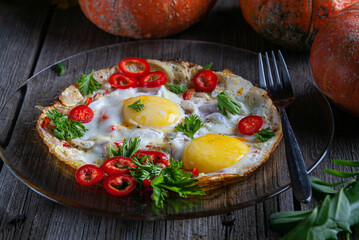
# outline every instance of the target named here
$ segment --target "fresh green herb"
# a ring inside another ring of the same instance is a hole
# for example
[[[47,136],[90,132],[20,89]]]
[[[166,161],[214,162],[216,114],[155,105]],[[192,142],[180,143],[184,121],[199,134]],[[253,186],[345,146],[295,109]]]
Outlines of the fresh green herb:
[[[60,113],[55,109],[47,112],[46,115],[56,124],[56,128],[53,131],[56,137],[63,140],[70,139],[79,138],[77,137],[82,137],[87,130],[83,124],[81,122],[75,121],[64,115]]]
[[[170,91],[177,94],[186,92],[189,89],[184,85],[165,85],[166,88]]]
[[[185,119],[183,123],[179,123],[175,128],[177,130],[184,133],[193,139],[194,135],[203,125],[202,121],[199,119],[197,115],[192,115],[192,114],[188,116],[190,117],[185,117]]]
[[[123,190],[130,185],[126,182],[122,182],[120,185],[114,186],[113,187],[119,190]]]
[[[205,194],[201,188],[198,184],[198,180],[194,178],[191,178],[191,172],[183,172],[183,163],[172,159],[170,165],[166,168],[162,168],[157,166],[153,164],[153,161],[148,161],[145,163],[141,163],[134,157],[133,162],[138,168],[130,168],[132,174],[130,175],[137,179],[137,183],[141,183],[145,179],[152,179],[151,184],[153,190],[153,194],[152,196],[157,207],[162,208],[164,203],[165,197],[169,197],[168,196],[167,190],[178,193],[179,196],[185,198],[189,195],[203,195]]]
[[[136,111],[137,112],[141,111],[145,108],[144,104],[141,104],[141,99],[140,99],[136,101],[132,104],[127,107],[130,108]]]
[[[240,115],[240,109],[241,107],[239,103],[230,97],[229,97],[227,93],[221,92],[218,96],[217,94],[218,107],[222,114],[228,117],[227,111],[232,114],[236,114]]]
[[[56,66],[55,71],[57,72],[58,76],[62,76],[65,72],[66,70],[64,64],[61,62],[58,63],[54,66]]]
[[[343,231],[347,233],[347,239],[349,239],[349,235],[351,232],[350,227],[359,224],[359,180],[354,178],[336,183],[329,183],[314,177],[310,177],[312,187],[315,192],[323,194],[322,203],[313,210],[282,212],[272,214],[269,220],[274,231],[284,232],[289,230],[289,233],[282,239],[311,239],[315,240],[328,239],[337,239],[337,234]],[[359,162],[357,161],[339,160],[333,160],[335,164],[354,167],[359,167]],[[343,174],[344,172],[334,171],[335,175],[340,177],[349,176],[354,176],[351,174]],[[347,185],[338,190],[334,190],[332,187],[340,186]]]
[[[257,137],[256,138],[263,142],[267,141],[274,136],[275,136],[275,135],[272,130],[271,130],[270,127],[263,129],[260,130],[256,133],[253,134]]]
[[[92,72],[90,74],[86,75],[82,74],[82,77],[78,79],[77,83],[81,85],[80,86],[79,88],[82,94],[85,95],[91,94],[101,88],[101,84],[94,79],[93,74],[94,70],[92,70]]]
[[[118,148],[117,152],[110,143],[108,150],[110,158],[117,156],[130,157],[130,158],[135,154],[139,147],[140,143],[140,139],[141,138],[137,137],[136,138],[132,140],[131,137],[128,142],[127,142],[126,138],[124,138],[122,146]]]
[[[210,69],[213,64],[213,62],[210,62],[209,64],[202,68],[203,69],[198,70],[198,72],[204,70],[210,70]]]

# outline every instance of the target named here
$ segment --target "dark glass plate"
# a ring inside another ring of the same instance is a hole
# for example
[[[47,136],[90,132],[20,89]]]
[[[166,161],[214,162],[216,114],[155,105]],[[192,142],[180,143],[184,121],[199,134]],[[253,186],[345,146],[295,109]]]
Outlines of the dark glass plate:
[[[82,187],[76,182],[73,170],[55,158],[50,154],[36,131],[35,124],[40,112],[35,106],[47,106],[57,99],[60,92],[69,85],[75,82],[82,73],[89,73],[93,69],[98,70],[118,63],[122,58],[131,56],[136,57],[160,59],[173,59],[177,58],[204,65],[214,61],[212,68],[219,70],[227,68],[254,83],[258,82],[258,54],[225,45],[194,41],[174,40],[156,40],[124,43],[99,48],[75,55],[61,61],[66,66],[66,73],[60,78],[53,69],[54,64],[41,71],[28,80],[8,101],[2,110],[0,117],[4,123],[0,129],[1,137],[1,156],[5,163],[16,176],[36,192],[56,202],[90,212],[102,215],[108,215],[128,219],[148,220],[159,219],[177,219],[201,217],[243,208],[262,201],[287,189],[290,184],[283,141],[266,163],[249,176],[238,182],[209,192],[206,196],[199,198],[181,199],[172,196],[163,209],[155,208],[148,197],[134,193],[129,196],[120,198],[107,195],[100,184],[89,188]],[[312,171],[323,158],[332,142],[334,124],[331,109],[325,98],[312,84],[312,80],[300,75],[294,70],[290,69],[297,100],[288,108],[288,113],[303,153],[308,172]]]

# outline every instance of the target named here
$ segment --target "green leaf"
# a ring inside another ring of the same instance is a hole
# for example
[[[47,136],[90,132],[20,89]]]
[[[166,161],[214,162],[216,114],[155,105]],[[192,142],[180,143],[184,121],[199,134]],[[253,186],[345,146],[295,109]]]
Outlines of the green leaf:
[[[348,166],[355,167],[359,167],[359,161],[352,161],[346,160],[342,160],[336,159],[338,160],[333,160],[333,163],[339,165]]]
[[[142,111],[145,107],[145,105],[143,104],[141,104],[141,99],[138,100],[134,102],[134,103],[128,106],[128,108],[130,108],[136,111],[137,112]]]
[[[280,232],[286,232],[291,229],[295,227],[298,223],[307,217],[313,211],[311,210],[305,210],[303,211],[291,211],[281,212],[275,213],[270,216],[269,221],[273,230]]]
[[[175,128],[176,130],[184,133],[190,137],[192,140],[194,137],[194,135],[203,125],[202,121],[199,119],[197,115],[192,114],[188,116],[190,117],[185,117],[185,118],[184,122],[178,124]]]
[[[71,119],[67,116],[63,115],[60,113],[55,109],[47,112],[46,115],[56,124],[56,128],[53,131],[56,137],[63,140],[70,139],[79,138],[77,137],[82,137],[86,131],[88,131],[82,123]]]
[[[338,223],[339,226],[344,230],[351,233],[350,228],[349,218],[350,214],[350,203],[344,192],[344,188],[342,188],[337,195],[333,197],[331,201],[330,206],[329,216]]]
[[[359,224],[359,182],[357,181],[356,183],[349,186],[344,190],[346,197],[347,195],[348,200],[350,203],[351,210],[350,213],[349,221],[351,226],[358,224]]]
[[[328,174],[344,178],[352,177],[358,175],[359,175],[359,172],[348,172],[340,171],[329,169],[324,169],[323,171]]]
[[[318,192],[324,193],[327,194],[336,194],[337,192],[337,191],[333,189],[329,186],[321,184],[323,182],[325,182],[317,178],[312,176],[309,176],[309,178],[311,181],[311,185],[313,189],[314,190]]]
[[[228,117],[227,111],[232,114],[236,114],[240,115],[240,111],[241,105],[236,101],[230,97],[229,97],[227,93],[221,92],[218,96],[217,94],[218,107],[222,114]]]
[[[61,62],[60,62],[58,63],[54,66],[56,68],[54,68],[56,72],[58,75],[59,76],[65,75],[64,74],[66,70],[66,69],[63,63]]]
[[[310,180],[314,183],[321,185],[326,186],[334,187],[348,184],[354,183],[358,180],[352,179],[348,180],[335,183],[329,183],[317,178],[313,177],[314,176],[309,176]],[[336,190],[335,193],[337,192]]]
[[[253,134],[257,137],[256,138],[263,142],[267,141],[274,136],[275,136],[275,135],[271,129],[270,127],[260,130],[256,133]]]
[[[213,64],[213,62],[210,62],[210,63],[199,70],[198,71],[198,72],[204,70],[210,70],[210,69]]]
[[[136,152],[138,149],[140,145],[140,141],[141,141],[139,137],[137,137],[134,139],[130,138],[128,142],[127,142],[126,138],[124,138],[123,143],[123,145],[119,147],[117,151],[113,148],[111,144],[108,146],[108,150],[110,158],[116,156],[120,156],[127,157],[131,158]]]
[[[189,89],[184,85],[165,85],[166,88],[170,91],[177,94],[186,92]]]
[[[79,88],[80,92],[84,95],[92,94],[94,92],[100,89],[102,85],[93,78],[93,74],[94,70],[92,70],[92,72],[90,74],[86,75],[82,74],[82,77],[78,79],[77,83],[80,85]]]

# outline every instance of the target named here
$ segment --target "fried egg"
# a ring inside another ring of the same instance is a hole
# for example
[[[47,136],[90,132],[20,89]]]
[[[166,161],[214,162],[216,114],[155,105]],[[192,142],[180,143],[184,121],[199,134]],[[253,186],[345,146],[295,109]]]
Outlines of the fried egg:
[[[40,134],[52,153],[60,159],[75,168],[85,164],[92,164],[101,165],[108,157],[108,146],[122,140],[137,137],[141,139],[140,148],[160,151],[164,153],[170,158],[182,160],[186,169],[190,170],[197,168],[200,173],[198,177],[201,185],[207,190],[220,183],[230,182],[244,176],[253,171],[266,161],[281,139],[282,133],[279,114],[265,91],[256,87],[245,79],[226,70],[220,72],[214,71],[218,78],[218,83],[216,89],[210,93],[196,92],[190,100],[183,100],[182,93],[176,94],[170,91],[164,86],[153,88],[141,88],[113,89],[108,83],[109,76],[118,70],[116,66],[108,69],[100,70],[94,73],[94,78],[102,84],[102,88],[92,95],[93,100],[88,106],[94,111],[94,118],[88,123],[83,124],[89,130],[80,138],[71,140],[71,147],[63,147],[63,141],[58,139],[49,131],[40,127],[41,123],[46,116],[46,112],[54,108],[66,115],[73,107],[83,104],[88,96],[82,96],[76,85],[72,85],[63,91],[59,98],[61,102],[44,109],[38,121],[37,128]],[[164,72],[167,77],[167,84],[183,84],[189,88],[194,86],[191,80],[201,66],[183,61],[161,61],[148,59],[152,71],[159,70]],[[263,128],[270,127],[276,135],[265,142],[261,142],[254,136],[244,135],[238,131],[237,124],[243,117],[254,114],[261,116],[263,120]],[[239,103],[241,107],[241,114],[233,114],[223,115],[219,109],[216,97],[220,92],[225,92]],[[204,125],[194,134],[193,139],[175,128],[192,114],[196,114]],[[143,109],[139,110],[132,106],[136,104],[143,104]]]

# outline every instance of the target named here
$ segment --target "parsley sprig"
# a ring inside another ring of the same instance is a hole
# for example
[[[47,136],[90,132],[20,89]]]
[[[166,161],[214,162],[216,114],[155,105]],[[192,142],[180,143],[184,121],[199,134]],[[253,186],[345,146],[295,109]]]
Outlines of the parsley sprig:
[[[260,130],[256,133],[253,134],[257,137],[256,138],[263,142],[267,141],[274,136],[275,136],[275,135],[271,129],[270,127]]]
[[[186,92],[189,89],[184,85],[165,85],[166,88],[170,91],[177,94]]]
[[[89,131],[85,127],[81,122],[75,121],[64,115],[60,113],[55,109],[47,112],[46,115],[56,124],[56,128],[53,131],[56,137],[63,140],[70,139],[79,138],[77,137],[82,137],[86,131]]]
[[[84,95],[92,94],[94,92],[100,89],[101,88],[101,84],[94,79],[93,74],[94,70],[92,70],[92,71],[90,74],[86,75],[82,74],[82,77],[78,79],[77,83],[80,84],[79,88],[81,93]]]
[[[141,103],[141,99],[137,100],[132,104],[127,107],[130,108],[136,111],[137,112],[142,111],[145,107],[145,105]]]
[[[222,114],[228,117],[227,111],[232,114],[236,114],[240,115],[240,111],[241,105],[235,100],[230,97],[229,97],[227,93],[221,92],[218,96],[217,94],[218,107]]]
[[[185,117],[185,118],[184,122],[178,124],[175,128],[177,130],[184,133],[190,137],[192,139],[194,138],[194,134],[203,126],[201,119],[199,119],[197,115],[193,114],[192,114],[188,116],[190,117]]]
[[[135,154],[138,149],[140,145],[140,139],[141,138],[137,137],[133,139],[131,137],[127,143],[127,138],[124,138],[122,146],[119,147],[117,151],[115,150],[111,144],[109,145],[108,150],[110,158],[117,156],[129,157],[130,158]]]
[[[285,239],[307,239],[312,240],[333,239],[337,239],[337,234],[343,231],[347,233],[347,239],[349,239],[349,234],[351,233],[350,226],[359,224],[359,180],[354,178],[336,183],[329,183],[315,177],[310,177],[312,187],[315,193],[319,196],[322,203],[313,210],[297,211],[281,212],[271,215],[269,220],[274,231],[282,232],[289,231],[289,233],[282,238]],[[346,172],[329,169],[325,169],[324,172],[339,177],[345,178],[348,176],[358,176],[359,172]],[[359,161],[338,160],[334,160],[334,164],[355,167],[359,167]],[[346,185],[339,190],[336,190],[331,187]]]
[[[142,183],[143,179],[152,179],[151,184],[153,191],[152,197],[157,207],[163,208],[164,202],[166,197],[168,197],[168,190],[177,193],[181,197],[185,198],[189,195],[203,195],[205,194],[202,189],[198,184],[198,180],[195,178],[191,178],[191,172],[183,172],[183,163],[172,159],[170,164],[167,168],[162,168],[154,165],[152,161],[147,161],[144,163],[140,163],[136,158],[132,161],[138,168],[130,168],[132,177],[136,178],[138,183]]]

